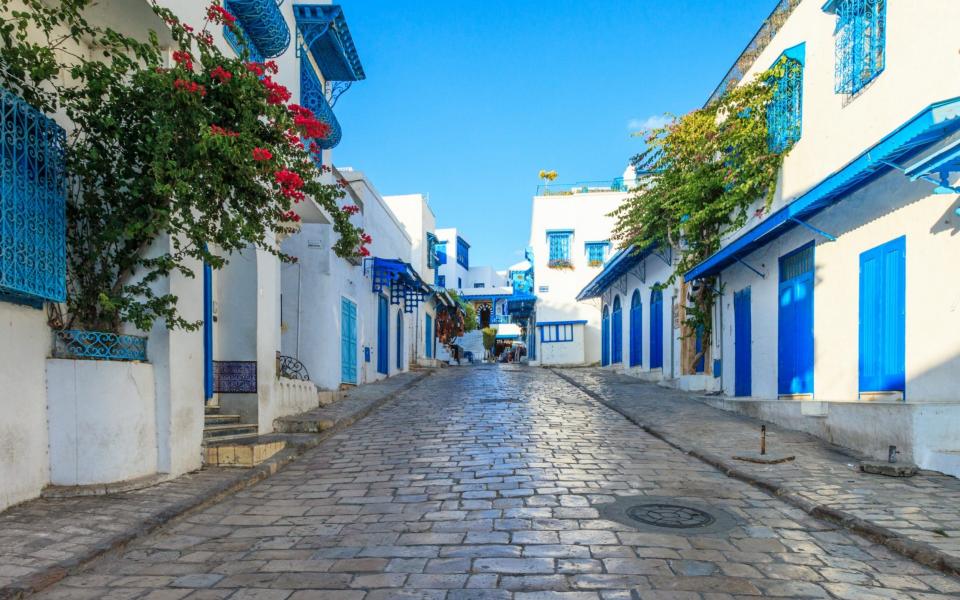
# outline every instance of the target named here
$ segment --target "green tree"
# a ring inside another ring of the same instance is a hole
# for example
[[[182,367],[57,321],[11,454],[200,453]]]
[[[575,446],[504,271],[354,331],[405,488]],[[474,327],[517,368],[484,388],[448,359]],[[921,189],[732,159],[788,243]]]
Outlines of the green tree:
[[[340,207],[341,187],[321,183],[314,156],[319,150],[314,140],[327,136],[330,128],[304,107],[289,103],[291,92],[273,80],[277,65],[251,63],[245,50],[242,57],[226,56],[214,45],[210,30],[223,24],[243,39],[234,17],[214,1],[200,32],[181,22],[171,11],[154,5],[155,12],[166,22],[174,41],[172,49],[162,48],[154,31],[138,39],[89,23],[84,14],[91,0],[24,0],[21,10],[0,1],[0,82],[44,113],[63,112],[71,122],[66,158],[70,184],[67,203],[68,287],[68,326],[117,331],[125,321],[147,331],[158,318],[168,327],[197,328],[199,324],[179,317],[176,296],[155,293],[155,282],[174,273],[196,277],[191,264],[202,261],[221,269],[232,254],[255,245],[289,261],[279,250],[276,239],[297,229],[294,205],[312,199],[331,214],[339,237],[333,249],[342,257],[362,255],[370,238],[350,222],[352,207]],[[152,246],[160,235],[170,235],[171,247],[156,252]],[[165,59],[171,49],[174,63],[167,67]]]
[[[464,301],[456,291],[448,288],[447,293],[460,305],[464,312],[464,333],[475,330],[478,328],[478,322],[476,310],[472,303]]]
[[[789,63],[782,61],[749,82],[731,87],[717,102],[677,118],[664,127],[650,131],[645,139],[645,150],[632,159],[638,173],[645,173],[637,190],[613,215],[616,219],[614,237],[623,248],[632,244],[637,248],[672,247],[679,258],[669,280],[660,284],[665,286],[718,250],[725,235],[741,227],[747,219],[749,209],[759,201],[763,210],[768,208],[775,192],[777,177],[784,154],[771,150],[768,143],[767,109],[773,97],[775,80],[785,75]],[[688,331],[702,330],[705,349],[710,346],[715,289],[711,282],[693,287],[689,298],[685,299]],[[692,357],[690,368],[700,359],[705,350]]]

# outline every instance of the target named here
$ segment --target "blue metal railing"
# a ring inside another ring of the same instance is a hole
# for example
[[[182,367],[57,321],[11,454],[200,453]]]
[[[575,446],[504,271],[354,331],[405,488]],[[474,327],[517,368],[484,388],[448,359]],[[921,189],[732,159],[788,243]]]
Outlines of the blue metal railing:
[[[557,184],[551,183],[537,185],[537,196],[562,195],[568,195],[590,193],[615,192],[625,192],[630,190],[624,181],[623,177],[618,177],[612,180],[598,181],[583,181],[572,183],[561,183]]]
[[[102,332],[75,330],[59,330],[53,332],[53,356],[57,358],[129,361],[146,361],[146,351],[147,339],[143,337]]]
[[[52,301],[61,302],[66,299],[66,273],[65,212],[67,184],[64,157],[66,138],[64,130],[52,120],[8,90],[0,89],[0,213],[0,293],[30,302]]]

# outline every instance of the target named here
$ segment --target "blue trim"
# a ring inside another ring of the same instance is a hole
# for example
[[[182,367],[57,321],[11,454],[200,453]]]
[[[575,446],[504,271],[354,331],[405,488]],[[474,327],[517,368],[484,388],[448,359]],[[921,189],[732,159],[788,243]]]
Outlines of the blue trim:
[[[610,324],[609,307],[605,304],[602,309],[601,326],[601,366],[606,366],[610,364]]]
[[[403,370],[403,312],[399,310],[397,311],[396,328],[397,328],[396,335],[396,343],[397,347],[396,354],[396,368],[399,372]]]
[[[654,250],[653,246],[640,250],[635,246],[630,246],[619,251],[608,260],[602,271],[593,278],[579,293],[576,298],[579,301],[599,297],[617,280],[643,261]]]
[[[214,391],[213,348],[213,332],[214,328],[213,307],[213,283],[212,266],[204,261],[203,270],[203,311],[204,317],[203,324],[204,346],[204,381],[205,399],[213,399]]]
[[[960,98],[953,98],[930,106],[886,136],[876,144],[817,185],[765,219],[685,274],[684,279],[688,281],[717,274],[741,257],[770,242],[795,227],[794,219],[806,220],[828,207],[842,200],[851,193],[890,171],[891,163],[914,158],[922,151],[960,129]]]
[[[783,395],[814,394],[814,364],[815,358],[814,343],[815,269],[815,242],[811,241],[781,256],[778,261],[778,394]]]
[[[338,145],[342,137],[342,129],[327,99],[325,88],[316,73],[313,65],[307,56],[300,56],[300,101],[301,105],[312,111],[318,120],[326,124],[329,128],[329,134],[325,137],[314,140],[321,149],[331,149]],[[319,156],[314,156],[315,161],[319,162]]]
[[[585,320],[571,320],[569,321],[548,321],[540,322],[536,323],[536,327],[550,326],[555,325],[569,325],[585,324],[589,321]]]
[[[859,392],[872,392],[905,391],[905,348],[906,326],[905,322],[906,278],[906,237],[902,236],[870,249],[860,254],[859,299]]]
[[[279,56],[285,52],[289,46],[291,38],[291,34],[278,3],[274,0],[225,0],[224,7],[236,17],[245,33],[252,41],[264,57],[271,58]]]
[[[536,324],[540,331],[540,339],[541,343],[566,343],[573,342],[575,338],[574,322],[569,323],[543,324]],[[552,339],[546,339],[548,332],[552,333]]]
[[[642,364],[642,344],[643,316],[642,301],[639,289],[634,289],[631,299],[629,336],[629,366],[638,366]]]
[[[426,358],[433,359],[433,339],[434,335],[433,330],[433,320],[430,314],[425,314],[425,352]]]
[[[786,57],[790,59],[795,60],[802,65],[805,65],[805,42],[800,43],[783,51],[778,59],[771,64],[771,67],[775,65],[779,61],[781,57]]]
[[[297,27],[301,33],[303,41],[317,62],[326,81],[356,81],[365,79],[365,74],[341,7],[337,5],[294,4],[293,9]]]
[[[622,317],[623,313],[621,300],[619,295],[614,297],[611,318],[611,342],[612,346],[611,353],[611,364],[618,364],[623,362],[623,322]]]

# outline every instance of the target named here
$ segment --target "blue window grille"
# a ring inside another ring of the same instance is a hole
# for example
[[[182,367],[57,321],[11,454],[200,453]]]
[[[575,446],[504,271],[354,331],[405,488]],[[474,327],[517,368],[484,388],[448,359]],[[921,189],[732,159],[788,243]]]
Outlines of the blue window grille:
[[[564,261],[570,261],[570,246],[573,235],[573,231],[551,231],[547,233],[549,249],[549,262]]]
[[[436,253],[437,265],[442,265],[447,264],[447,250],[445,241],[438,241],[436,245]]]
[[[258,49],[267,57],[276,57],[284,53],[288,47],[291,39],[291,33],[277,0],[226,0],[223,7],[236,16],[245,33],[255,42]]]
[[[263,55],[246,33],[241,26],[240,30],[248,55],[247,59],[251,62],[262,63],[265,61]],[[243,56],[243,45],[230,27],[223,26],[223,35],[228,44],[239,58]]]
[[[586,242],[585,247],[589,266],[601,266],[604,262],[606,258],[607,249],[609,246],[609,242],[603,241],[605,242]]]
[[[446,277],[443,275],[438,275],[437,278],[437,285],[442,288],[446,288]]]
[[[469,269],[469,246],[463,238],[457,237],[457,263],[463,266],[465,269]]]
[[[300,97],[301,105],[313,112],[318,120],[326,124],[329,128],[329,134],[324,138],[314,140],[321,149],[331,149],[338,145],[342,136],[341,127],[327,99],[325,87],[319,78],[311,62],[303,51],[300,61]],[[319,154],[315,156],[315,161],[319,164],[320,159]]]
[[[437,249],[438,242],[436,236],[430,232],[426,232],[427,256],[427,264],[428,268],[436,268],[439,264],[438,260]]]
[[[474,283],[473,286],[475,288],[485,288],[485,283],[481,283],[483,282],[479,283]]]
[[[146,361],[146,351],[147,341],[145,337],[99,332],[75,330],[59,330],[54,332],[53,355],[58,358],[127,361]]]
[[[0,157],[2,164],[0,175],[0,296],[28,304],[39,305],[44,300],[63,302],[66,298],[66,224],[65,211],[67,190],[64,157],[66,138],[64,130],[52,120],[9,91],[0,89]]]
[[[782,152],[789,149],[801,137],[802,127],[803,64],[798,60],[784,56],[781,60],[782,74],[771,84],[775,87],[772,101],[767,109],[768,141],[769,148],[775,152]]]
[[[886,11],[886,0],[836,0],[826,5],[826,10],[835,12],[837,19],[835,31],[835,92],[843,94],[856,94],[881,73],[885,67]]]

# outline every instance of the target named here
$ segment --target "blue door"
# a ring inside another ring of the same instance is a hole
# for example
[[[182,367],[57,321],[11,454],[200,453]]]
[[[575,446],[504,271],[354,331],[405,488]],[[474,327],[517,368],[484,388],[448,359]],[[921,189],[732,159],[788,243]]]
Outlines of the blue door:
[[[388,302],[386,296],[380,295],[378,298],[378,329],[377,346],[377,372],[383,374],[388,374],[389,370],[389,342],[388,327],[389,323]]]
[[[612,318],[612,363],[617,364],[622,363],[623,339],[622,308],[619,296],[614,299]]]
[[[663,368],[663,307],[662,290],[656,289],[651,291],[650,314],[650,369]]]
[[[752,348],[751,291],[748,287],[734,294],[734,321],[735,329],[734,333],[735,353],[735,396],[748,397],[752,395]]]
[[[396,367],[397,371],[403,371],[403,321],[402,312],[398,310],[396,322]]]
[[[529,325],[528,346],[528,360],[536,360],[536,328],[531,320]]]
[[[634,290],[631,301],[629,341],[630,351],[629,362],[630,366],[637,366],[641,364],[642,360],[642,304],[639,290]]]
[[[814,246],[812,242],[780,258],[779,263],[778,358],[778,393],[782,395],[803,394],[812,394],[814,381],[814,337],[813,322],[814,300]]]
[[[859,331],[859,391],[864,392],[893,391],[905,392],[905,237],[901,237],[860,254]]]
[[[705,352],[701,353],[703,350],[703,326],[698,326],[695,331],[695,354],[696,354],[701,354],[697,362],[694,366],[694,373],[704,373],[705,359],[706,354]]]
[[[609,364],[610,360],[609,352],[610,340],[610,324],[609,311],[607,306],[604,306],[602,311],[601,334],[601,342],[602,346],[601,353],[601,366],[605,366]]]
[[[205,400],[213,399],[214,391],[213,350],[213,330],[214,326],[213,311],[213,280],[212,268],[209,263],[204,262],[203,269],[203,305],[204,315],[203,324],[204,346],[204,380]]]
[[[425,354],[427,358],[433,358],[433,320],[431,315],[427,314],[425,320]]]
[[[341,380],[345,383],[357,384],[357,337],[356,304],[346,298],[341,298]]]

